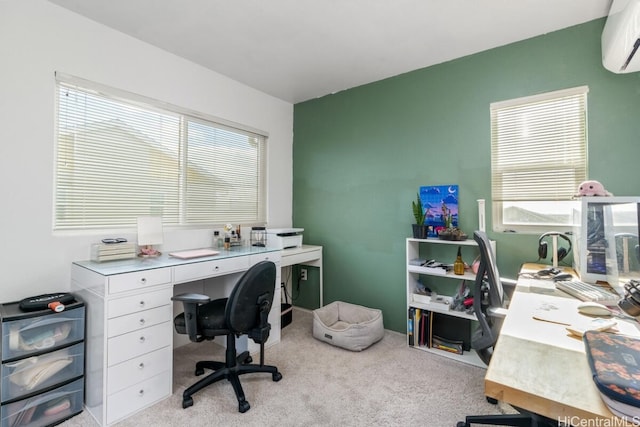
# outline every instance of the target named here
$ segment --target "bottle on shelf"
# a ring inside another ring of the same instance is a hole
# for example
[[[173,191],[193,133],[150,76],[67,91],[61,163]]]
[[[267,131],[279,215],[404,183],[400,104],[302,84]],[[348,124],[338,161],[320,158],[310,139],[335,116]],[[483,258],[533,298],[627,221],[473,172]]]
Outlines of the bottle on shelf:
[[[454,274],[458,275],[462,275],[464,274],[465,266],[463,259],[462,261],[461,252],[461,248],[462,247],[458,246],[457,256],[454,262],[453,267]]]
[[[223,247],[223,241],[220,235],[219,231],[215,230],[213,234],[214,234],[213,241],[213,247],[215,248],[219,248]]]

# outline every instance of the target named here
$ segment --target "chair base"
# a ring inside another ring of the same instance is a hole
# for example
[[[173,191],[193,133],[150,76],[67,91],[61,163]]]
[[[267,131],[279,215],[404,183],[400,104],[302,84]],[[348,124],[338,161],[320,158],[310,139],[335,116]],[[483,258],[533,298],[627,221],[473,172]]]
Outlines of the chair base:
[[[526,413],[516,414],[480,415],[474,416],[466,416],[465,421],[457,423],[456,427],[471,427],[472,424],[483,425],[505,426],[526,427],[543,427],[558,426],[558,422],[543,416],[523,411],[518,408],[514,408],[518,410]]]
[[[204,369],[212,369],[214,372],[203,378],[186,389],[183,393],[183,408],[185,409],[193,405],[193,394],[210,385],[223,379],[227,379],[232,385],[238,401],[239,412],[244,413],[250,409],[250,404],[246,400],[243,389],[240,382],[239,376],[244,374],[260,372],[272,374],[272,380],[275,382],[282,380],[282,376],[277,367],[269,365],[251,364],[251,357],[248,352],[244,352],[236,357],[235,342],[235,337],[232,335],[228,335],[226,357],[227,362],[211,361],[199,361],[196,365],[195,375],[200,375],[204,374]]]

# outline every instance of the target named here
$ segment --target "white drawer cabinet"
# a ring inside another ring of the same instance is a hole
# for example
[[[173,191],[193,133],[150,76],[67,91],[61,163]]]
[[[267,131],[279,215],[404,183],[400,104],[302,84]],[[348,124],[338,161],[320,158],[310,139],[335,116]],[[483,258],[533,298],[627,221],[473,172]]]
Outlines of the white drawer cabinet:
[[[20,309],[18,302],[0,304],[0,327],[3,337],[0,353],[1,364],[0,369],[0,427],[55,425],[81,412],[84,392],[84,371],[85,305],[76,295],[76,300],[66,305],[65,310],[58,313],[48,309],[25,312]]]
[[[106,276],[85,269],[74,264],[72,268],[72,289],[78,294],[87,298],[87,314],[86,388],[85,407],[100,425],[110,425],[171,395],[172,371],[172,270],[168,268],[149,270]],[[149,383],[150,379],[159,375],[168,379]],[[86,280],[87,288],[82,287]]]
[[[272,249],[259,250],[247,248],[239,252],[233,252],[206,259],[181,260],[165,256],[155,259],[118,261],[99,263],[85,261],[72,263],[72,291],[82,297],[87,307],[86,370],[86,386],[85,407],[101,426],[113,424],[170,396],[172,392],[173,374],[173,329],[174,305],[171,300],[174,285],[207,279],[208,285],[225,287],[233,284],[239,274],[260,261],[267,260],[276,262],[277,270],[275,299],[269,318],[272,328],[267,347],[280,341],[280,252]],[[254,355],[260,348],[249,339],[248,348]]]

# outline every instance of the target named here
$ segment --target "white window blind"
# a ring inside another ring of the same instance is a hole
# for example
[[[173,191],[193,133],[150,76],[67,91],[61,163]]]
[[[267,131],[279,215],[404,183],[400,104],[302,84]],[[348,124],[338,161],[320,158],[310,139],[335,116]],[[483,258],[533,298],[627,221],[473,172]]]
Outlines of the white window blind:
[[[494,230],[499,231],[506,228],[518,230],[518,226],[570,225],[571,221],[570,207],[555,209],[549,206],[562,207],[563,203],[571,201],[575,195],[579,184],[587,178],[587,100],[588,86],[574,88],[491,104],[491,142],[492,198],[494,209]]]
[[[266,136],[183,111],[179,108],[57,74],[58,88],[55,216],[54,225],[55,230],[135,227],[137,217],[147,215],[162,216],[163,224],[171,226],[212,225],[230,222],[247,224],[264,223],[266,210],[265,163]]]

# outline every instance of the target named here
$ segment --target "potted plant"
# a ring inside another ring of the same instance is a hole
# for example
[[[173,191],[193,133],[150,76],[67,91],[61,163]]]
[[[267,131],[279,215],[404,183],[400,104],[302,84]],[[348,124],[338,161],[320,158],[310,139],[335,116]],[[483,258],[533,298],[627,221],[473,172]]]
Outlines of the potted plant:
[[[419,194],[417,193],[416,201],[412,201],[412,210],[416,223],[412,225],[413,231],[413,237],[422,239],[426,238],[427,234],[427,227],[425,224],[426,215],[426,211],[427,210],[423,209]]]
[[[444,227],[438,230],[437,231],[439,238],[443,240],[454,240],[458,241],[467,239],[467,235],[461,230],[457,227],[453,226],[452,221],[452,216],[451,211],[443,202],[442,207],[442,215],[444,223]]]

